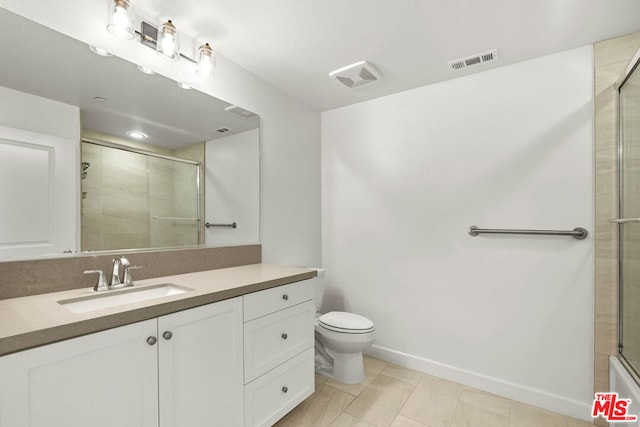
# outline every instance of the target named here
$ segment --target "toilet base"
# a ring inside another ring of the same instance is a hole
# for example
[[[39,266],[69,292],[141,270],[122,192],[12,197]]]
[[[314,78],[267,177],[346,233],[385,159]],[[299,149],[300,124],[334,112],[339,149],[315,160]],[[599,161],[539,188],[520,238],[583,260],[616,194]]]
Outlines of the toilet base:
[[[362,352],[348,353],[339,353],[326,348],[323,349],[326,354],[323,356],[316,346],[316,360],[315,369],[317,373],[324,375],[342,383],[349,384],[358,384],[364,382],[364,365]],[[327,360],[326,355],[330,356],[331,360]]]

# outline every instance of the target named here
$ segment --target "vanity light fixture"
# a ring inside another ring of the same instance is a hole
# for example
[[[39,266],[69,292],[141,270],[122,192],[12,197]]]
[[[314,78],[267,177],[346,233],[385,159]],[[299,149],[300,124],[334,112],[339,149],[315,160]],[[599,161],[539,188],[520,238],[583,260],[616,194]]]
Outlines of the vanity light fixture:
[[[135,19],[134,18],[132,9],[129,0],[109,0],[109,9],[107,30],[119,38],[128,39],[133,39],[135,35],[134,24]]]
[[[159,28],[156,43],[156,52],[160,55],[175,60],[180,60],[179,41],[179,35],[175,26],[170,19]]]
[[[108,0],[109,8],[109,16],[107,28],[111,33],[121,38],[132,39],[138,35],[141,43],[155,50],[161,56],[177,61],[183,58],[195,64],[195,72],[198,76],[207,77],[214,75],[215,63],[215,54],[209,43],[205,43],[198,48],[196,60],[180,52],[180,36],[176,27],[170,19],[157,28],[146,22],[142,21],[140,31],[134,29],[135,18],[131,6],[131,0]],[[138,66],[139,70],[147,74],[155,74],[145,67]],[[183,83],[179,85],[184,88]]]
[[[149,137],[145,133],[138,131],[128,131],[127,134],[128,135],[132,138],[139,140],[145,139]]]

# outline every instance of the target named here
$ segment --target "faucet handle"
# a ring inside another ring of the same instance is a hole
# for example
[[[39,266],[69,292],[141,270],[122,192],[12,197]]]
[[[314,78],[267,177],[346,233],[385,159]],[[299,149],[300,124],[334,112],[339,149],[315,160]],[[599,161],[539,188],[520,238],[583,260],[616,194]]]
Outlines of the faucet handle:
[[[142,266],[134,265],[130,265],[124,268],[124,276],[123,283],[125,287],[134,286],[133,280],[131,275],[130,270],[134,269],[138,269],[142,268]]]
[[[82,272],[84,273],[82,274],[99,274],[98,279],[96,284],[93,289],[94,292],[100,292],[108,290],[108,284],[106,280],[105,281],[104,272],[101,270],[86,270]]]

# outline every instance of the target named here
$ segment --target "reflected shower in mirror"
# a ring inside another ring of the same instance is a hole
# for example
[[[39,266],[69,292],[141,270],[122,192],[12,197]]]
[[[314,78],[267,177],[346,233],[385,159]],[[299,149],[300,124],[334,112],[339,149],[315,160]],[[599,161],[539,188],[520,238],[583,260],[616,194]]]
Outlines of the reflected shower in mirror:
[[[619,211],[620,219],[615,220],[619,225],[619,352],[635,374],[636,378],[640,378],[640,256],[640,185],[640,50],[638,50],[619,86],[619,192]]]
[[[3,205],[12,207],[0,211],[0,260],[25,259],[68,252],[206,245],[227,245],[259,242],[259,117],[251,112],[195,90],[183,90],[173,81],[162,76],[144,73],[134,64],[113,56],[100,56],[83,43],[0,8],[0,27],[13,41],[1,45],[0,90],[0,166],[3,170],[0,191]],[[205,227],[206,222],[219,224],[236,223],[238,228]],[[21,173],[36,166],[40,169],[37,174]],[[20,191],[14,191],[16,182],[20,184]]]
[[[146,248],[194,246],[202,242],[200,228],[200,193],[199,188],[200,162],[152,153],[144,153],[134,149],[85,141],[81,145],[82,161],[82,206],[81,225],[82,239],[81,246],[83,251],[92,251],[137,248]],[[197,144],[203,149],[203,144]]]

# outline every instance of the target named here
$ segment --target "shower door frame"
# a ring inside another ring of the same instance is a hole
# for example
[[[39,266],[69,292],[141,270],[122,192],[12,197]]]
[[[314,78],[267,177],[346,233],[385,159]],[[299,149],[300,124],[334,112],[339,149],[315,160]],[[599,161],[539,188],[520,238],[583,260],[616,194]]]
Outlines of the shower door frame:
[[[635,71],[640,72],[640,49],[638,49],[620,77],[614,85],[617,95],[618,131],[618,219],[611,221],[618,224],[618,356],[625,368],[638,385],[640,385],[640,366],[634,366],[623,353],[624,344],[623,333],[624,321],[623,316],[624,312],[623,303],[624,299],[623,284],[623,253],[622,249],[623,241],[623,228],[626,224],[620,216],[623,211],[623,161],[624,157],[623,130],[621,101],[622,97],[620,92],[624,85]],[[638,221],[626,221],[627,223],[640,222],[640,218]]]

